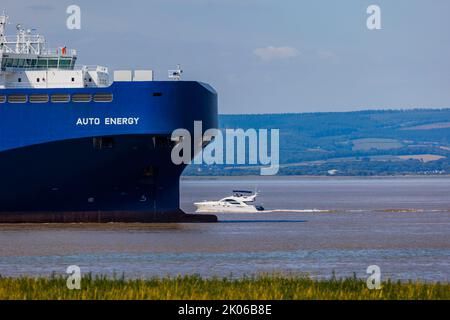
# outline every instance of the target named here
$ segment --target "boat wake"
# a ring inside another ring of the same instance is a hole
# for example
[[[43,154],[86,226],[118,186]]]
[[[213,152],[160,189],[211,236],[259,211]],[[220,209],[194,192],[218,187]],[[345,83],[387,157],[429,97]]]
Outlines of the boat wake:
[[[397,209],[271,209],[261,211],[261,213],[277,213],[281,212],[286,213],[363,213],[367,212],[378,213],[414,213],[437,212],[450,212],[450,209],[420,209],[412,208],[404,209],[401,208]]]
[[[296,213],[327,213],[336,212],[333,210],[329,210],[311,209],[275,209],[271,210],[266,210],[260,211],[266,213],[280,212],[284,212],[289,213],[289,212]]]

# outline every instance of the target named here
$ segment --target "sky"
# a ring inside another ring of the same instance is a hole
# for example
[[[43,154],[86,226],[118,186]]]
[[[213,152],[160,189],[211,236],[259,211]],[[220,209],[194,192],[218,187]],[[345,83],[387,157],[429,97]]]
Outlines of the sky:
[[[112,69],[154,69],[157,80],[167,80],[167,71],[180,63],[184,71],[183,79],[207,82],[217,90],[219,95],[219,111],[223,114],[250,113],[274,113],[363,110],[367,109],[434,108],[450,107],[450,0],[348,0],[344,1],[326,0],[123,0],[24,0],[1,0],[0,10],[5,9],[10,17],[9,35],[14,35],[16,23],[36,29],[47,38],[49,48],[64,46],[77,49],[80,65],[103,65]],[[70,30],[66,27],[67,7],[74,4],[81,8],[81,30]],[[366,9],[371,5],[378,5],[381,10],[381,30],[368,30],[366,22],[369,16]]]

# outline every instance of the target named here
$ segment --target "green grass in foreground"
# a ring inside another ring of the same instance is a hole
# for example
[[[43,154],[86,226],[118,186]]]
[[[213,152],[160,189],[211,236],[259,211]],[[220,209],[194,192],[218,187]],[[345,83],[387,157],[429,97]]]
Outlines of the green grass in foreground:
[[[380,290],[371,290],[367,289],[365,280],[356,279],[322,280],[313,280],[305,277],[266,275],[236,279],[222,278],[207,279],[197,276],[183,276],[171,278],[152,278],[145,280],[129,280],[87,276],[82,279],[80,290],[67,290],[65,278],[30,278],[26,277],[18,278],[0,278],[0,299],[157,299],[185,299],[189,300],[208,299],[297,299],[446,299],[450,299],[450,283],[431,283],[409,282],[405,283],[384,281]]]

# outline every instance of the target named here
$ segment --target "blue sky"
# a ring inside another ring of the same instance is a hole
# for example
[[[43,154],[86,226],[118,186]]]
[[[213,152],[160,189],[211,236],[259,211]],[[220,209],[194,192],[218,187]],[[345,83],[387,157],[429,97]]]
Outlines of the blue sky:
[[[219,91],[220,113],[267,113],[290,112],[341,111],[369,109],[432,107],[450,107],[450,1],[446,0],[348,0],[344,1],[324,0],[162,0],[139,1],[31,0],[26,1],[2,0],[0,9],[6,8],[11,20],[8,34],[14,34],[16,23],[38,28],[39,32],[46,35],[50,48],[65,45],[78,49],[80,63],[89,65],[100,64],[114,69],[129,68],[149,68],[155,70],[157,80],[165,80],[169,69],[180,63],[185,71],[183,79],[206,81]],[[67,30],[66,25],[66,7],[72,4],[80,5],[82,12],[81,30]],[[382,30],[369,31],[366,26],[367,8],[371,3],[381,7]]]

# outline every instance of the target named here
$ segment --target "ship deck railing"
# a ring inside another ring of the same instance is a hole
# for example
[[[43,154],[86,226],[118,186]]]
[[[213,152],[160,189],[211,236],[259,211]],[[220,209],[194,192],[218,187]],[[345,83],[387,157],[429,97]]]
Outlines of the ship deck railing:
[[[62,47],[58,48],[54,48],[46,49],[41,50],[41,56],[60,56],[64,57],[65,56],[69,57],[73,56],[77,56],[77,50],[75,49],[66,49],[65,53],[63,55]]]
[[[39,54],[37,54],[31,50],[28,50],[31,52],[16,52],[16,44],[13,42],[4,42],[3,52],[0,52],[0,53],[7,54],[18,54],[23,55],[23,54],[27,55],[27,54],[35,56],[40,55],[38,56],[59,57],[73,57],[77,56],[77,51],[76,49],[72,49],[66,48],[64,54],[63,53],[63,47],[55,48],[40,48],[39,50]]]
[[[72,71],[72,70],[93,71],[104,73],[108,73],[108,68],[103,66],[96,65],[92,65],[86,66],[77,65],[73,67],[66,67],[68,68],[62,67],[41,67],[31,66],[13,67],[9,67],[3,68],[0,72],[9,72],[30,71],[35,71],[56,70],[67,70]]]
[[[31,89],[63,89],[86,88],[101,88],[108,87],[113,83],[110,81],[105,84],[98,84],[93,82],[88,84],[82,83],[81,82],[74,86],[74,82],[52,82],[47,86],[46,84],[42,84],[39,86],[34,86],[28,83],[15,83],[12,85],[9,84],[5,86],[3,83],[0,83],[0,89],[26,89],[24,88]]]

